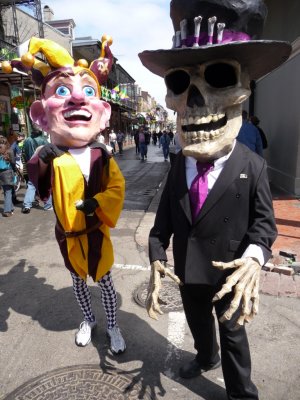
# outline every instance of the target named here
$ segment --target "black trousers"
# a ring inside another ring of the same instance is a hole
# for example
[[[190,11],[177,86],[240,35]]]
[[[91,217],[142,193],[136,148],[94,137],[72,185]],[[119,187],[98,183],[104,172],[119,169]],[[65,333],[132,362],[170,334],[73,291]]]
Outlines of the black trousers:
[[[218,362],[220,358],[219,353],[219,348],[216,337],[215,319],[212,313],[214,306],[218,320],[228,308],[233,297],[232,293],[225,295],[224,298],[212,304],[212,299],[217,291],[216,288],[206,285],[194,285],[186,284],[180,287],[183,304],[188,324],[194,339],[194,345],[197,352],[196,358],[199,363],[204,366]],[[256,387],[251,380],[251,362],[249,346],[245,327],[236,328],[236,324],[239,314],[239,309],[230,320],[219,324],[221,356],[223,373],[227,394],[229,400],[258,400],[258,392]]]

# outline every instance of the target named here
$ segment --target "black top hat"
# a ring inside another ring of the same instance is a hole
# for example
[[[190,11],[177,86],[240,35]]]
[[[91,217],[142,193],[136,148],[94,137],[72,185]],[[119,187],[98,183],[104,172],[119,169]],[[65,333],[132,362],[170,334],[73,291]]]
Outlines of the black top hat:
[[[170,4],[170,14],[175,32],[173,39],[173,49],[167,50],[143,51],[139,56],[144,66],[157,75],[164,77],[168,69],[198,64],[217,59],[235,59],[248,70],[251,79],[257,79],[277,67],[289,58],[291,46],[288,42],[265,40],[258,40],[262,32],[267,10],[263,0],[172,0]]]

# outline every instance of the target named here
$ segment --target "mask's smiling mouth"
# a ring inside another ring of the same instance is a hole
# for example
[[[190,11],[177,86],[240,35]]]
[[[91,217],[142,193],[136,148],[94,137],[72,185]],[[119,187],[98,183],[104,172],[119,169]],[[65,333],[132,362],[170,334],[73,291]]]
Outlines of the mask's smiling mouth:
[[[90,121],[92,117],[92,114],[89,112],[85,110],[70,110],[63,113],[63,116],[66,121]]]
[[[186,144],[191,144],[198,143],[204,141],[212,140],[216,139],[224,133],[224,129],[227,123],[227,116],[224,114],[211,114],[204,117],[190,117],[187,119],[185,118],[181,120],[183,134]]]

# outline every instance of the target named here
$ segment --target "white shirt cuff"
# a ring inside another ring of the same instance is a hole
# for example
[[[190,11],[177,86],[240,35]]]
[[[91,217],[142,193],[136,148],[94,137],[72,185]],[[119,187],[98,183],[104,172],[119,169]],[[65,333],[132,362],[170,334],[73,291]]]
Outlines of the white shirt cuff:
[[[254,244],[250,244],[245,251],[242,256],[242,258],[251,257],[256,258],[262,267],[265,263],[265,262],[262,250],[259,246]]]

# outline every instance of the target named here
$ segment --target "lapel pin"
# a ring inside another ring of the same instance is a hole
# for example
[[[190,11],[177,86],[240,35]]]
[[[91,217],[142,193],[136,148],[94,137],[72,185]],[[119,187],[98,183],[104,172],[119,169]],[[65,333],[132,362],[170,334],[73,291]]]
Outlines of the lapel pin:
[[[240,179],[247,179],[247,174],[240,174]]]

